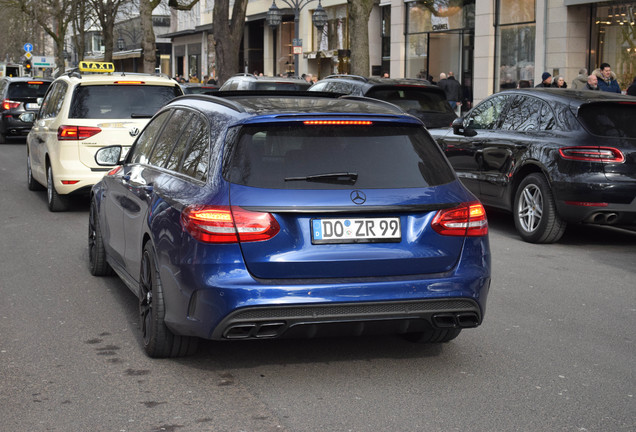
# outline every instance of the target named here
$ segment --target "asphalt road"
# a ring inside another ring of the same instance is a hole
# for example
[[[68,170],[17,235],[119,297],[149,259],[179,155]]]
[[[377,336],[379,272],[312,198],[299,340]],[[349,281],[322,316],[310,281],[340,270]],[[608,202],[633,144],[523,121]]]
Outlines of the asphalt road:
[[[395,337],[222,343],[205,341],[194,357],[174,360],[151,360],[140,348],[136,299],[117,278],[93,278],[87,269],[87,203],[76,199],[68,213],[49,213],[44,193],[26,190],[24,141],[13,141],[0,148],[0,431],[226,431],[231,432],[402,431],[636,431],[636,233],[612,229],[570,227],[558,245],[534,245],[520,242],[508,215],[489,212],[493,261],[493,278],[485,321],[479,329],[465,330],[455,341],[439,346],[412,344]]]

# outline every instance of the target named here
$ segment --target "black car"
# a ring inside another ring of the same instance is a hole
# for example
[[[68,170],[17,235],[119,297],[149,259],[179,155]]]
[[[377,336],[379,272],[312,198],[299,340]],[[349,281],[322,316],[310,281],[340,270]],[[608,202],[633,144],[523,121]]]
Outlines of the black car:
[[[369,78],[353,75],[331,75],[319,81],[311,87],[310,91],[330,92],[349,95],[369,97],[389,102],[398,106],[408,113],[422,120],[427,128],[449,127],[452,122],[458,117],[450,106],[442,89],[425,80],[417,79],[405,79]]]
[[[268,91],[303,91],[308,89],[312,84],[303,79],[298,77],[282,77],[260,76],[252,74],[242,73],[244,74],[237,74],[229,78],[220,88],[221,91],[243,90]]]
[[[431,131],[465,185],[486,205],[511,211],[519,234],[526,241],[536,243],[549,243],[558,241],[563,234],[567,223],[585,223],[624,226],[636,226],[636,98],[601,92],[554,89],[526,89],[505,91],[491,96],[474,107],[465,117],[456,119],[451,129]]]
[[[4,143],[7,136],[26,136],[29,132],[32,126],[32,122],[25,122],[18,117],[27,111],[37,112],[39,109],[38,99],[43,97],[53,80],[45,78],[17,77],[3,77],[0,81],[0,99],[1,103],[0,110],[1,119],[0,124],[0,143]]]

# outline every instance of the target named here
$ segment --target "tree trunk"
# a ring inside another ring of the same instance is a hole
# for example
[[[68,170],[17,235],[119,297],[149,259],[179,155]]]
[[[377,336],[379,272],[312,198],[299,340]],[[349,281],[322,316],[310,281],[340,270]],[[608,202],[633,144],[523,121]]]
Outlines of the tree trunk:
[[[231,20],[229,17],[229,0],[216,0],[214,4],[213,16],[214,16],[213,34],[215,43],[216,64],[212,66],[216,68],[217,83],[221,84],[234,74],[242,70],[239,64],[239,52],[244,28],[247,0],[235,0]]]
[[[351,51],[350,62],[350,72],[354,75],[358,75],[366,77],[370,75],[369,37],[368,24],[370,15],[376,0],[348,0],[349,8],[350,34],[349,40],[352,41],[350,47]],[[355,40],[355,45],[352,44]]]
[[[160,1],[158,0],[140,0],[140,11],[141,25],[143,33],[142,42],[143,64],[143,72],[148,73],[154,73],[156,65],[156,46],[152,18],[152,12],[158,5]]]

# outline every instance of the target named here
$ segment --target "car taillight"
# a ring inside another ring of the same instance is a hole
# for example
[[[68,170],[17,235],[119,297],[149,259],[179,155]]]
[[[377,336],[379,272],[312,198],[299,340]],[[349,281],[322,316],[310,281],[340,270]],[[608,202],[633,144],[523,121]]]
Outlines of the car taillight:
[[[62,125],[58,128],[58,132],[57,136],[58,140],[83,140],[93,136],[101,132],[103,130],[97,127],[77,126]]]
[[[567,160],[571,160],[591,162],[610,163],[622,163],[625,159],[623,153],[616,148],[608,147],[578,146],[580,147],[564,147],[559,149],[559,153],[561,157]]]
[[[280,226],[274,217],[269,213],[256,212],[248,211],[236,206],[209,206],[191,205],[184,209],[181,216],[181,221],[185,230],[198,240],[207,243],[235,243],[239,240],[243,242],[261,241],[271,239],[280,231]]]
[[[457,207],[438,211],[431,224],[433,229],[438,233],[442,235],[453,236],[484,236],[488,234],[488,224],[485,210],[481,203],[474,201],[475,202],[464,203]]]
[[[18,108],[20,104],[20,102],[12,101],[8,99],[4,99],[2,103],[2,109],[5,110],[13,109],[14,108]]]

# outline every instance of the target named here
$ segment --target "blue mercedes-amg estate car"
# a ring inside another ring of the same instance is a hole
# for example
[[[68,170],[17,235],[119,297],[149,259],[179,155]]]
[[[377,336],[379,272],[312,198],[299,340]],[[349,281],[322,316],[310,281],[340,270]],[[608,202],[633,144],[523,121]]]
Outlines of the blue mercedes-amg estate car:
[[[487,218],[481,203],[461,184],[445,157],[419,120],[384,102],[360,97],[329,98],[306,92],[292,95],[193,95],[176,98],[153,117],[124,158],[119,145],[102,148],[95,157],[100,165],[117,165],[92,189],[88,234],[90,270],[94,276],[116,273],[138,297],[144,348],[150,357],[182,356],[194,352],[198,339],[227,340],[338,335],[402,334],[411,340],[434,343],[451,341],[463,330],[483,323],[491,271]]]

